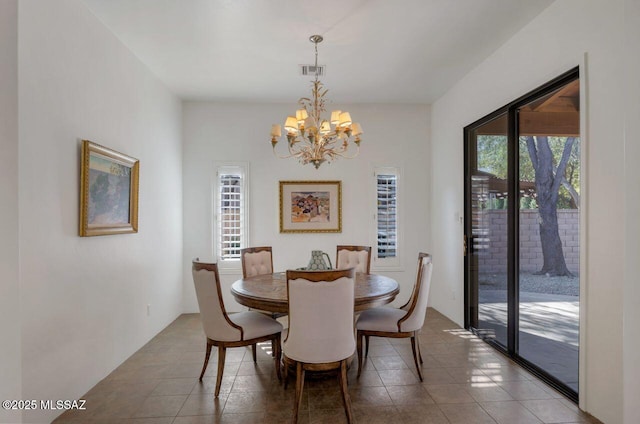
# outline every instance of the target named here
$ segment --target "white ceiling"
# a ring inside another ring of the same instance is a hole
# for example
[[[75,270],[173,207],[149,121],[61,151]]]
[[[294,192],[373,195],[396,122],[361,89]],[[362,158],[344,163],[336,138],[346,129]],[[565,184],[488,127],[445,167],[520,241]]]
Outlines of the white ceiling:
[[[332,102],[353,103],[431,103],[554,1],[552,0],[202,0],[83,0],[94,14],[155,74],[178,96],[185,99],[274,102],[295,102],[300,96],[309,96],[312,77],[299,75],[299,64],[314,64],[314,48],[308,37],[313,34],[324,35],[324,41],[318,47],[319,64],[326,65],[326,76],[320,79],[329,90],[327,97]]]

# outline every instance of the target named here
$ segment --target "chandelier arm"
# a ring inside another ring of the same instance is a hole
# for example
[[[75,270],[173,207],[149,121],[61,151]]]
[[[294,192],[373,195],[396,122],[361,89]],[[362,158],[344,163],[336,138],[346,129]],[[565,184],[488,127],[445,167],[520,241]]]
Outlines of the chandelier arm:
[[[278,158],[282,159],[286,159],[294,157],[297,157],[303,154],[301,150],[298,150],[292,149],[292,144],[288,143],[288,147],[289,155],[283,155],[285,156],[279,155],[276,151],[276,147],[277,146],[273,145],[273,154]]]
[[[348,155],[344,153],[347,150],[345,149],[344,149],[341,151],[334,150],[332,151],[335,156],[338,156],[345,159],[352,159],[356,157],[359,153],[360,146],[358,145],[356,145],[356,152],[352,155]]]
[[[286,159],[291,158],[295,156],[295,154],[285,155],[286,156],[279,155],[276,151],[275,147],[274,146],[273,151],[274,156],[275,156],[280,159]]]

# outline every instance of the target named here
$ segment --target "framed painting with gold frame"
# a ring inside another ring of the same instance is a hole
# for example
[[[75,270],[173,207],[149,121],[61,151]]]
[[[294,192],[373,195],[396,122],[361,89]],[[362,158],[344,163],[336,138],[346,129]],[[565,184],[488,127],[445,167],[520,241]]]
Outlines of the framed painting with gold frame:
[[[80,218],[79,235],[83,237],[129,233],[138,233],[138,204],[139,160],[87,140],[82,140],[80,199]]]
[[[280,210],[280,233],[318,233],[341,232],[342,223],[341,214],[341,181],[279,181]]]

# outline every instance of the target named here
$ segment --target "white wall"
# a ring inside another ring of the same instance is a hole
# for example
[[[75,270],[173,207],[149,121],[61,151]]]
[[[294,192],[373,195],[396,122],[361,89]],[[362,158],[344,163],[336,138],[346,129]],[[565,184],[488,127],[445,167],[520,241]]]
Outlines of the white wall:
[[[622,400],[630,401],[628,393],[623,393],[622,329],[625,249],[625,195],[638,186],[626,186],[623,133],[624,99],[622,81],[625,54],[632,55],[637,70],[637,44],[629,42],[626,50],[622,51],[623,0],[607,1],[589,1],[565,0],[554,3],[436,102],[432,110],[432,156],[433,178],[433,204],[432,221],[434,254],[446,263],[434,269],[434,278],[449,285],[435,286],[432,301],[434,307],[459,323],[463,324],[463,261],[460,245],[463,229],[453,218],[454,213],[463,209],[463,127],[583,62],[583,53],[587,53],[586,68],[581,69],[581,76],[586,82],[587,110],[583,112],[587,119],[583,141],[586,151],[586,187],[585,196],[586,239],[581,240],[587,259],[581,278],[585,288],[581,293],[582,337],[583,363],[581,367],[581,406],[608,424],[622,423]]]
[[[3,325],[2,338],[0,345],[0,399],[21,399],[21,353],[19,287],[18,236],[18,98],[17,8],[17,0],[0,1],[0,157],[2,161],[0,168],[0,230],[0,321]],[[0,408],[0,422],[20,422],[21,418],[19,411],[8,411]]]
[[[247,161],[250,166],[250,203],[251,223],[250,244],[274,246],[274,269],[279,270],[306,266],[312,249],[320,249],[330,254],[333,262],[337,244],[373,244],[370,234],[372,215],[371,204],[372,164],[398,165],[403,168],[404,198],[400,203],[403,222],[412,224],[404,227],[403,272],[384,272],[400,281],[401,289],[397,302],[408,299],[415,276],[415,266],[418,251],[430,251],[429,232],[429,110],[428,106],[374,105],[333,105],[329,107],[349,110],[353,118],[361,123],[365,131],[359,156],[352,160],[339,160],[331,164],[323,164],[318,171],[310,165],[303,166],[293,159],[277,159],[272,154],[269,133],[272,123],[281,122],[296,109],[295,98],[291,104],[233,104],[188,102],[183,105],[184,149],[184,249],[185,311],[198,311],[190,270],[191,258],[212,258],[212,183],[215,161]],[[278,212],[279,180],[342,180],[343,233],[315,234],[280,234]],[[236,274],[221,276],[225,289],[227,306],[233,311],[240,308],[230,296],[228,286],[242,275],[240,268]]]
[[[181,104],[88,10],[80,0],[60,0],[53,2],[23,0],[19,2],[18,25],[19,105],[19,137],[20,273],[22,336],[22,399],[77,399],[182,312],[182,203]],[[80,141],[83,137],[140,159],[139,234],[78,238]],[[48,422],[59,412],[39,411],[25,415],[25,422]],[[147,316],[146,305],[151,303],[151,315]]]
[[[637,135],[637,125],[640,120],[640,57],[637,50],[640,45],[640,2],[636,0],[625,0],[625,38],[624,42],[626,54],[624,58],[625,77],[624,82],[624,90],[626,95],[625,108],[625,171],[626,183],[625,231],[628,235],[625,239],[624,313],[623,317],[624,327],[623,334],[624,400],[624,422],[631,423],[637,420],[638,412],[637,401],[640,397],[640,362],[637,357],[640,350],[640,291],[637,268],[640,255],[640,204],[640,172],[637,161],[640,156],[640,146]]]

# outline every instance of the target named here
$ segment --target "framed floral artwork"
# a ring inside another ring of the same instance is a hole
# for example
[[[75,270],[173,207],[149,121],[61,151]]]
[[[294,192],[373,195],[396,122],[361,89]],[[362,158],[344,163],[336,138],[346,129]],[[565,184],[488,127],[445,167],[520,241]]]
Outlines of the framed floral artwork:
[[[341,232],[342,221],[341,212],[341,181],[280,181],[279,191],[280,197],[280,233],[286,233]]]

